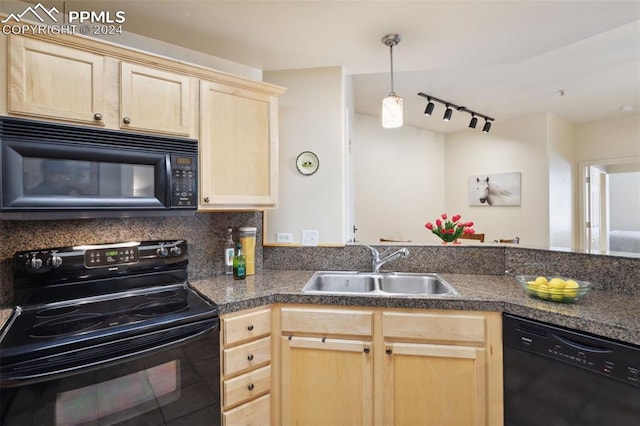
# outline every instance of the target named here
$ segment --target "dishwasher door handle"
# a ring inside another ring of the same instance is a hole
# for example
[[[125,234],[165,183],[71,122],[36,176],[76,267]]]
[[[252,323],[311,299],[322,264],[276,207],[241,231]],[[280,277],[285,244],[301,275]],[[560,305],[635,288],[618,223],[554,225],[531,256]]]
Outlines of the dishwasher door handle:
[[[603,354],[610,353],[613,351],[610,349],[599,347],[591,346],[576,342],[568,338],[552,333],[554,338],[562,343],[575,348],[593,353],[598,353]]]

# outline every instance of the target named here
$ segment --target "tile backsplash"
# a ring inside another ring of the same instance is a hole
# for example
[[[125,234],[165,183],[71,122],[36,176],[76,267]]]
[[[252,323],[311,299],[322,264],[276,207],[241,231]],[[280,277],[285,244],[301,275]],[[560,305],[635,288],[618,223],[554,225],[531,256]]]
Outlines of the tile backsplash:
[[[240,226],[257,226],[256,267],[259,271],[262,267],[262,212],[234,212],[232,213],[197,213],[193,216],[177,217],[99,219],[30,221],[0,221],[0,305],[11,305],[13,300],[13,254],[18,251],[86,244],[95,244],[142,240],[169,239],[186,239],[189,246],[189,277],[193,279],[215,275],[224,272],[224,260],[223,253],[227,227],[234,227],[234,240],[238,241],[237,231]]]

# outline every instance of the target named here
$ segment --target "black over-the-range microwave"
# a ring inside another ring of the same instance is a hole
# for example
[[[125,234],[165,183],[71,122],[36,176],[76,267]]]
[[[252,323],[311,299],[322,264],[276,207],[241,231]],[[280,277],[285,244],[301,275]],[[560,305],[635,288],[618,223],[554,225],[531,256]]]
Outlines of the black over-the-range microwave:
[[[0,219],[57,219],[115,217],[189,215],[194,214],[197,208],[197,169],[198,141],[193,139],[179,138],[62,124],[9,117],[0,117]]]

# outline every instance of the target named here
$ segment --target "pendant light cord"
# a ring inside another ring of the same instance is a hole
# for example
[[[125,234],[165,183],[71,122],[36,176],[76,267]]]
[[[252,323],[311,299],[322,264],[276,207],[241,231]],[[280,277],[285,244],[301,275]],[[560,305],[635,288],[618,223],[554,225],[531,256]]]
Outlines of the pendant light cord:
[[[390,95],[395,95],[394,88],[394,79],[393,60],[393,44],[392,44],[388,47],[390,47],[390,77],[391,87],[391,91]]]

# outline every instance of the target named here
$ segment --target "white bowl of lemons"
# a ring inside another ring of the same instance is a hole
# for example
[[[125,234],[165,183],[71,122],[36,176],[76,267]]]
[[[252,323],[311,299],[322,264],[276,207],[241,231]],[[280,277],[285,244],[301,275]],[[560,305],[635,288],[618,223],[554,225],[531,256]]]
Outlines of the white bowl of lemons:
[[[563,303],[573,303],[583,296],[590,290],[592,286],[590,282],[582,281],[560,276],[550,276],[518,275],[515,278],[523,287],[530,296],[540,299]]]

